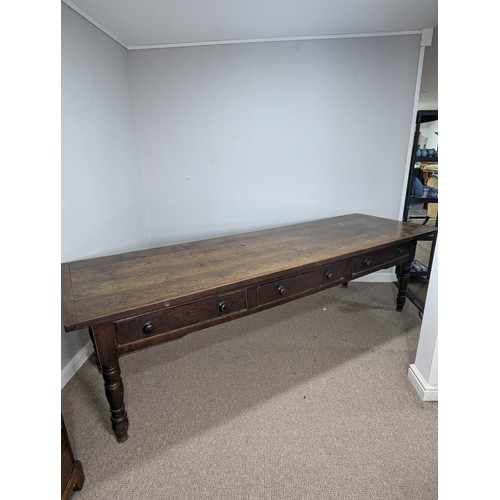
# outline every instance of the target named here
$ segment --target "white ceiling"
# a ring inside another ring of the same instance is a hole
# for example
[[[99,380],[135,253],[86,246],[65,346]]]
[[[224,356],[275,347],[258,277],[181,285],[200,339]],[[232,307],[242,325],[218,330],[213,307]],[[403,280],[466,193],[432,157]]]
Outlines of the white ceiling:
[[[438,26],[438,0],[105,0],[62,0],[67,4],[103,30],[124,46],[130,49],[172,45],[255,39],[306,37],[412,31]]]

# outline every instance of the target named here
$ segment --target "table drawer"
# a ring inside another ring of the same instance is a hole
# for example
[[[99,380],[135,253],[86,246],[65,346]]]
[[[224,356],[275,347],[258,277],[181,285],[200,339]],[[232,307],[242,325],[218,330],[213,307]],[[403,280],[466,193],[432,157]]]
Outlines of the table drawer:
[[[259,288],[259,304],[266,304],[300,295],[305,295],[308,293],[337,284],[346,279],[346,261],[343,260],[324,265],[313,270],[301,273],[296,275],[260,285]]]
[[[410,258],[411,252],[409,243],[399,245],[384,249],[366,253],[360,256],[353,258],[352,275],[354,279],[359,275],[365,274],[379,268],[389,267],[398,263],[404,262]]]
[[[238,291],[214,296],[188,304],[142,315],[115,322],[115,329],[118,344],[122,345],[155,336],[161,334],[217,319],[235,312],[241,311],[246,308],[245,290]]]

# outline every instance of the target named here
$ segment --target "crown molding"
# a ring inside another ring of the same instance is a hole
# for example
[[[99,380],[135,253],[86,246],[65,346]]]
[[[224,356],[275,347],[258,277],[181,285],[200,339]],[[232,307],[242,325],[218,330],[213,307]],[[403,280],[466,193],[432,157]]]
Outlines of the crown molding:
[[[413,30],[411,31],[381,32],[371,33],[356,33],[317,35],[302,36],[280,37],[223,40],[188,42],[156,44],[132,45],[127,46],[127,50],[140,50],[168,48],[191,47],[203,46],[224,45],[274,42],[319,40],[334,39],[361,38],[410,35],[421,35],[423,30]]]
[[[71,0],[62,0],[62,2],[83,17],[92,24],[115,41],[128,50],[128,45],[124,42],[117,36],[98,22],[84,11],[73,3]]]

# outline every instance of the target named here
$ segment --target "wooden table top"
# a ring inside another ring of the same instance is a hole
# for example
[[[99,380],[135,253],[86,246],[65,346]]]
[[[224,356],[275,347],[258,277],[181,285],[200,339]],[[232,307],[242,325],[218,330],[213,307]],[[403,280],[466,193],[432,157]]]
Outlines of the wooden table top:
[[[417,237],[436,232],[435,228],[359,214],[351,214],[338,217],[193,242],[71,262],[62,264],[62,306],[65,331],[72,331],[104,322],[142,313],[196,299],[200,297],[233,289],[237,286],[247,286],[287,271],[294,271],[362,253],[364,251],[413,240]]]

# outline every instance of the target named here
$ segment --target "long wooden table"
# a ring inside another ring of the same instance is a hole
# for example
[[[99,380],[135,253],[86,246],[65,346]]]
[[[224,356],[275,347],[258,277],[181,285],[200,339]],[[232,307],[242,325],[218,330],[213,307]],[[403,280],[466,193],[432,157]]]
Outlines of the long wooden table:
[[[173,340],[194,331],[260,311],[351,280],[384,268],[401,264],[396,309],[402,310],[405,300],[410,268],[418,239],[436,232],[435,228],[359,214],[343,216],[271,229],[72,262],[62,264],[62,303],[64,327],[67,332],[88,328],[95,350],[95,358],[102,375],[111,413],[112,428],[119,443],[127,440],[128,420],[124,403],[124,392],[119,363],[121,355]]]

